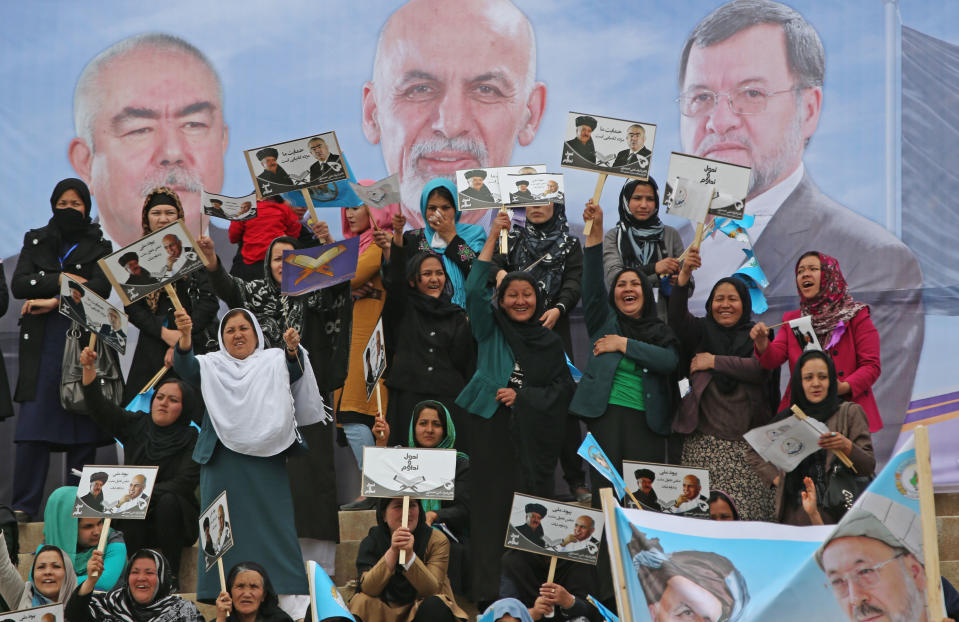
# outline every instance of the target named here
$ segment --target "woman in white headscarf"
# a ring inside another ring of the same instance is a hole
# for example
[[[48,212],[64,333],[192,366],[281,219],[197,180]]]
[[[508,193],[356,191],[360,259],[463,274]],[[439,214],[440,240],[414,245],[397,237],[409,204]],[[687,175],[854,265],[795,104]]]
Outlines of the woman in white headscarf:
[[[264,347],[264,337],[256,318],[246,309],[233,309],[223,316],[219,328],[220,351],[198,356],[192,353],[192,320],[184,311],[175,314],[180,335],[173,366],[182,379],[200,387],[206,407],[193,459],[201,465],[200,485],[201,507],[207,507],[222,491],[227,491],[234,545],[222,558],[228,567],[248,559],[255,559],[267,569],[279,594],[309,594],[293,519],[293,505],[286,465],[287,450],[299,448],[297,426],[319,422],[323,407],[305,350],[300,347],[298,331],[289,327],[283,334],[285,349]],[[213,603],[220,591],[216,573],[198,573],[197,599]],[[293,393],[302,408],[295,408]],[[298,399],[306,391],[305,399]]]

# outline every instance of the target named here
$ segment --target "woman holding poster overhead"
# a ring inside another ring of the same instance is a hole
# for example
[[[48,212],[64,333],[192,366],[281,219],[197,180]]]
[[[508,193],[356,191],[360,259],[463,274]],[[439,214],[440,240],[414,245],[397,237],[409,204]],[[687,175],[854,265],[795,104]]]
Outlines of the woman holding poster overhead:
[[[296,426],[316,423],[314,419],[299,421],[296,414],[305,412],[291,395],[291,384],[302,377],[304,361],[297,331],[289,327],[283,335],[285,349],[265,347],[263,333],[254,316],[244,309],[234,309],[225,314],[220,324],[220,351],[198,356],[192,353],[192,320],[184,310],[175,313],[180,338],[174,356],[174,368],[182,378],[201,389],[206,408],[193,457],[200,465],[200,507],[208,507],[221,492],[226,491],[230,502],[232,530],[235,545],[222,557],[227,567],[247,559],[257,559],[269,572],[280,594],[305,595],[308,589],[293,517],[293,505],[286,465],[287,451],[298,447]],[[216,573],[200,573],[198,577],[197,598],[212,603],[220,592]],[[198,551],[198,564],[201,568],[203,551]]]
[[[350,282],[354,302],[353,309],[349,369],[345,384],[334,393],[334,408],[337,425],[342,429],[358,465],[362,470],[363,448],[375,445],[372,428],[378,415],[385,416],[388,405],[388,393],[381,378],[378,382],[382,412],[378,407],[376,389],[367,400],[366,376],[364,370],[364,351],[383,311],[386,295],[380,272],[383,254],[382,249],[373,243],[374,225],[381,230],[391,230],[393,215],[399,212],[399,206],[395,204],[383,209],[372,209],[362,204],[358,207],[342,208],[341,213],[343,238],[360,237],[359,256],[355,276]],[[340,508],[347,510],[373,509],[373,501],[361,498]],[[362,185],[369,185],[365,179]]]
[[[677,388],[674,376],[679,360],[679,342],[673,332],[657,315],[649,283],[636,268],[624,268],[615,275],[612,291],[607,294],[602,275],[602,210],[590,200],[583,217],[593,222],[584,253],[584,310],[588,333],[594,347],[570,408],[571,412],[587,420],[587,425],[615,468],[620,468],[623,460],[666,462],[666,438],[671,432]],[[595,469],[592,473],[594,507],[599,507],[599,490],[604,484],[604,478]]]
[[[431,251],[440,255],[447,278],[452,286],[452,302],[464,307],[466,296],[464,284],[472,265],[487,236],[482,226],[460,222],[461,213],[456,202],[458,194],[454,183],[444,178],[436,178],[425,184],[421,193],[420,208],[425,227],[400,234],[406,221],[400,213],[394,222],[394,242],[407,248],[408,257],[419,251]]]
[[[687,308],[692,271],[701,265],[697,248],[689,251],[669,300],[669,325],[678,336],[688,359],[682,364],[688,371],[690,390],[682,399],[673,429],[684,436],[681,465],[709,469],[710,475],[709,488],[727,490],[737,501],[743,520],[772,520],[774,495],[745,461],[749,446],[742,436],[753,428],[768,423],[778,396],[778,376],[765,369],[753,355],[751,298],[746,283],[735,276],[722,279],[714,285],[707,300],[705,317],[694,317]]]
[[[610,288],[614,276],[624,268],[635,268],[639,270],[652,288],[656,291],[657,313],[666,322],[669,287],[663,284],[663,275],[672,277],[680,271],[680,263],[678,259],[684,251],[684,245],[677,230],[662,223],[659,217],[659,201],[658,186],[653,178],[649,176],[648,181],[632,179],[625,182],[620,192],[618,208],[620,221],[603,238],[603,262],[606,285]]]
[[[478,348],[477,370],[455,402],[473,415],[470,419],[472,481],[483,483],[472,488],[471,526],[474,598],[484,605],[498,598],[501,554],[513,491],[550,498],[554,491],[553,472],[562,444],[569,401],[575,387],[567,365],[561,338],[540,322],[546,302],[533,277],[525,272],[510,272],[501,281],[496,291],[496,307],[490,304],[487,282],[494,265],[491,261],[501,231],[511,226],[508,215],[500,212],[496,217],[487,240],[466,281],[466,307]]]
[[[99,225],[90,221],[91,199],[87,186],[80,179],[65,179],[58,183],[49,199],[53,215],[45,226],[28,231],[10,284],[13,296],[25,300],[21,310],[18,360],[19,372],[14,399],[21,404],[14,437],[16,448],[13,470],[12,506],[20,520],[25,521],[39,514],[49,463],[49,453],[54,450],[66,452],[66,480],[77,483],[70,471],[94,462],[97,446],[112,444],[112,439],[86,416],[64,410],[60,402],[61,368],[67,333],[72,322],[58,311],[61,275],[65,274],[104,297],[109,294],[110,285],[96,261],[110,253],[113,245],[105,239]]]
[[[876,466],[869,426],[864,409],[856,403],[841,400],[838,395],[838,375],[830,356],[818,350],[811,350],[800,355],[791,379],[791,405],[796,405],[808,416],[824,424],[831,431],[818,439],[819,450],[807,457],[795,468],[787,473],[765,461],[751,448],[747,454],[747,460],[768,485],[775,486],[776,502],[774,518],[780,522],[794,525],[835,524],[844,514],[848,499],[840,497],[840,503],[833,505],[834,496],[827,493],[836,469],[844,469],[836,452],[840,451],[847,456],[855,468],[857,476],[871,478]],[[777,421],[790,417],[792,413],[788,406],[772,420]]]
[[[161,289],[149,294],[143,299],[126,307],[130,322],[140,330],[139,335],[131,363],[122,403],[127,404],[167,362],[172,363],[172,350],[179,336],[173,316],[175,305],[165,290]],[[216,347],[215,324],[219,306],[205,270],[197,270],[176,281],[172,285],[182,306],[190,313],[194,326],[194,342],[197,354],[202,354]],[[178,194],[170,188],[163,186],[152,189],[147,195],[142,208],[142,235],[147,235],[185,217]],[[180,254],[193,250],[180,248]]]
[[[837,392],[840,398],[860,404],[867,416],[871,433],[882,429],[883,423],[872,389],[881,372],[879,335],[870,317],[869,306],[852,300],[836,259],[817,251],[809,251],[800,256],[796,264],[795,275],[800,301],[799,310],[786,312],[783,316],[784,323],[805,316],[809,316],[818,341],[823,350],[829,353],[835,364],[838,376]],[[751,333],[760,362],[766,369],[776,369],[788,360],[790,369],[794,369],[804,349],[786,326],[770,343],[768,327],[760,321],[752,329]],[[780,410],[791,404],[791,389],[787,388],[780,404]]]

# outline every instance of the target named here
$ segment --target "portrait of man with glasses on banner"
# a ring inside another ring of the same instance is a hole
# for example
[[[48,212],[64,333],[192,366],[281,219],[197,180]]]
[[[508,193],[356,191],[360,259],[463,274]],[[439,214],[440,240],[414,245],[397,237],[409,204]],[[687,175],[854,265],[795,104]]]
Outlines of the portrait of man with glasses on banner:
[[[679,63],[679,111],[683,152],[752,168],[745,213],[755,215],[755,225],[748,230],[755,254],[771,285],[764,291],[770,307],[763,321],[777,321],[783,312],[796,306],[795,263],[803,252],[816,249],[837,257],[855,298],[871,304],[870,311],[881,338],[883,374],[875,387],[885,423],[893,426],[887,440],[877,442],[890,450],[909,401],[923,340],[924,324],[921,303],[922,276],[916,256],[892,233],[827,196],[817,187],[803,162],[804,153],[817,128],[824,98],[825,50],[816,30],[794,9],[770,0],[735,0],[717,8],[695,27],[685,43]],[[701,253],[710,259],[697,271],[697,279],[709,284],[736,271],[744,261],[742,246],[720,236],[711,236],[702,243]],[[691,308],[705,303],[708,288],[698,288],[690,302]]]

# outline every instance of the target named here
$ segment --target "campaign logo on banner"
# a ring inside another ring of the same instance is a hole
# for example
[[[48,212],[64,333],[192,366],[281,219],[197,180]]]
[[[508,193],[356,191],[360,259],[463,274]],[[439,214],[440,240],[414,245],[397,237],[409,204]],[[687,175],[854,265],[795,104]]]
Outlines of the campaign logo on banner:
[[[355,275],[359,252],[359,236],[321,246],[304,249],[296,249],[283,252],[283,261],[281,279],[281,291],[284,295],[295,296],[321,289],[352,279]]]

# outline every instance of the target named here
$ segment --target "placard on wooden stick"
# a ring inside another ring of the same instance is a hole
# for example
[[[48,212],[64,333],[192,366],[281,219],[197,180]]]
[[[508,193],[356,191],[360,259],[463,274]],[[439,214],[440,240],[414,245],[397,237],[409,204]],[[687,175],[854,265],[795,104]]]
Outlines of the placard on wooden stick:
[[[182,218],[99,260],[98,263],[125,306],[143,298],[149,294],[207,265],[208,261],[205,255],[196,251],[197,247]]]
[[[75,518],[89,518],[144,519],[150,502],[158,470],[157,466],[111,465],[84,465],[78,486],[77,496],[72,515]]]
[[[627,486],[627,490],[633,489],[632,497],[642,503],[642,509],[686,516],[705,517],[709,514],[708,501],[710,490],[710,474],[708,469],[704,469],[663,464],[628,461],[622,462],[623,478]]]
[[[506,534],[504,547],[589,564],[597,564],[605,520],[601,511],[533,496],[514,493]]]
[[[201,205],[205,214],[231,221],[243,221],[255,218],[257,211],[255,192],[245,196],[237,197],[232,197],[207,192],[203,190],[201,196]]]
[[[119,309],[81,283],[64,275],[60,284],[60,295],[59,312],[91,332],[91,337],[98,336],[103,342],[124,355],[128,332],[128,316]]]
[[[347,168],[341,156],[342,153],[334,131],[329,131],[300,138],[244,150],[244,154],[258,199],[287,192],[301,190],[347,179]]]
[[[0,621],[5,622],[65,622],[63,602],[54,604],[8,612],[0,614]]]

